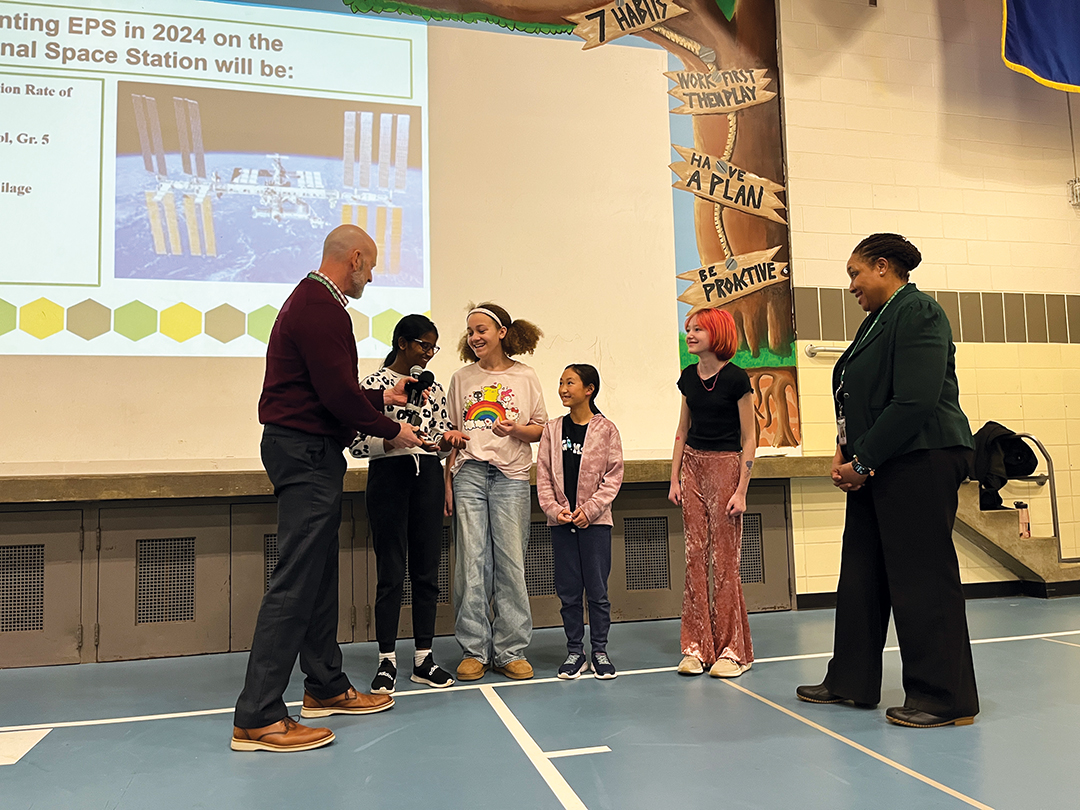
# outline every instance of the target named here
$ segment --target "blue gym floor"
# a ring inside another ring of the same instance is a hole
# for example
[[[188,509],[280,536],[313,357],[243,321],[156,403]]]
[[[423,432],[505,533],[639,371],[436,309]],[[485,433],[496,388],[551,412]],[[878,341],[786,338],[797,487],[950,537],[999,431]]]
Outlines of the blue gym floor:
[[[831,645],[832,610],[751,615],[757,663],[736,681],[678,677],[678,621],[616,624],[608,648],[621,676],[613,681],[557,681],[553,675],[565,652],[561,629],[537,630],[528,653],[538,677],[518,683],[490,673],[483,680],[438,691],[400,679],[395,708],[367,717],[332,717],[317,722],[332,727],[338,740],[324,749],[292,755],[230,752],[231,708],[241,685],[247,654],[0,671],[0,762],[18,761],[0,767],[0,804],[5,810],[99,808],[431,808],[435,810],[524,810],[528,808],[829,808],[984,808],[1028,810],[1080,807],[1076,770],[1080,742],[1080,598],[1045,600],[1011,598],[967,603],[982,709],[972,727],[920,730],[887,725],[883,709],[903,703],[898,652],[886,651],[883,702],[877,710],[801,703],[793,696],[797,684],[820,682]],[[373,643],[345,646],[345,667],[357,687],[366,690],[376,663]],[[452,637],[435,640],[436,659],[452,670],[459,652]],[[297,671],[286,699],[302,699],[302,678]],[[411,658],[411,641],[398,646],[399,664]]]

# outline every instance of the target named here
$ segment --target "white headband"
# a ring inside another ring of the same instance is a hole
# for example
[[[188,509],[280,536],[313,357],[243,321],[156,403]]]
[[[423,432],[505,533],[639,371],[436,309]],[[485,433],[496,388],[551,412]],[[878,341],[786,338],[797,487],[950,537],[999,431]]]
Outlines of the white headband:
[[[485,314],[494,320],[501,329],[504,325],[499,317],[492,311],[486,308],[480,307],[476,307],[469,312],[467,317],[477,313]]]

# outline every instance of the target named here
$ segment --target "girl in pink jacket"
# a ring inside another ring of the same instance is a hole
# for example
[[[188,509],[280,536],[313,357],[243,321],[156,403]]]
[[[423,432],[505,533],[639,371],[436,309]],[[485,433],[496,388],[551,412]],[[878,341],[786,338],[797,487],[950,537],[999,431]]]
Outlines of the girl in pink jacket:
[[[559,383],[560,399],[570,412],[545,424],[540,442],[537,471],[537,493],[540,506],[548,518],[553,545],[555,588],[562,604],[561,613],[567,640],[568,656],[557,672],[560,679],[575,679],[591,665],[584,653],[583,591],[587,596],[589,609],[591,664],[596,679],[613,679],[618,675],[605,650],[611,617],[606,585],[611,565],[612,503],[621,486],[623,474],[621,439],[616,425],[601,414],[594,402],[601,386],[598,371],[589,364],[573,364],[565,368]]]

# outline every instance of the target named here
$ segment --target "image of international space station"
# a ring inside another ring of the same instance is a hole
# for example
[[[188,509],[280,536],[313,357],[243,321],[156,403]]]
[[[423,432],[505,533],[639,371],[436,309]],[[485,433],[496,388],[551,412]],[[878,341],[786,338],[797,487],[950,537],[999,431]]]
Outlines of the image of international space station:
[[[409,145],[411,116],[405,113],[344,110],[342,124],[342,155],[339,167],[326,171],[335,161],[302,155],[266,154],[262,157],[245,153],[205,154],[202,116],[198,100],[172,95],[179,152],[167,156],[158,99],[142,93],[130,93],[142,159],[145,218],[154,255],[161,257],[194,257],[212,263],[227,252],[230,239],[244,248],[232,263],[246,274],[236,277],[203,271],[186,264],[173,275],[169,267],[129,271],[128,277],[205,278],[209,280],[279,280],[259,277],[259,266],[281,248],[282,238],[236,220],[246,199],[249,223],[262,221],[270,228],[302,226],[320,243],[329,227],[339,222],[358,224],[370,233],[381,249],[377,273],[394,276],[401,272],[407,197],[415,207],[419,193],[410,194]],[[117,276],[125,275],[122,271],[118,246]],[[120,194],[120,165],[118,161],[118,201]]]

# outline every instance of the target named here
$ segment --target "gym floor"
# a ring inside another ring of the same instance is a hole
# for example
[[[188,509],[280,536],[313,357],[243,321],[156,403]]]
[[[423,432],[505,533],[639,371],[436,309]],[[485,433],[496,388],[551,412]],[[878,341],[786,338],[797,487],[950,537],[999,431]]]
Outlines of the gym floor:
[[[218,808],[443,808],[447,810],[654,808],[981,808],[1031,810],[1080,806],[1075,767],[1080,743],[1080,597],[1043,601],[1019,597],[967,603],[982,709],[973,726],[923,730],[894,727],[884,721],[884,708],[903,704],[899,653],[887,648],[882,705],[875,710],[798,702],[795,686],[821,681],[832,644],[832,610],[751,615],[757,663],[736,680],[678,677],[678,621],[621,623],[612,627],[609,652],[621,675],[614,681],[559,681],[553,676],[566,651],[561,629],[538,630],[528,653],[538,677],[517,683],[490,673],[479,681],[437,690],[400,678],[395,707],[381,714],[310,721],[333,728],[338,739],[326,748],[292,755],[230,752],[231,711],[243,679],[247,653],[114,663],[0,671],[0,804],[7,810]],[[376,667],[376,647],[368,643],[344,646],[346,672],[365,691]],[[435,659],[451,670],[459,659],[453,638],[435,639]],[[297,670],[285,699],[302,699],[302,677]],[[411,659],[412,643],[398,644],[399,664]]]

